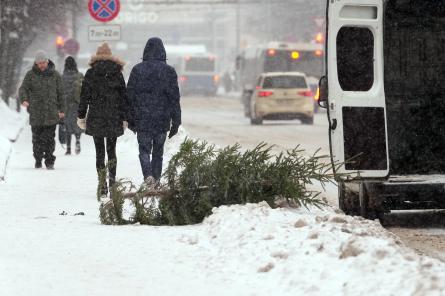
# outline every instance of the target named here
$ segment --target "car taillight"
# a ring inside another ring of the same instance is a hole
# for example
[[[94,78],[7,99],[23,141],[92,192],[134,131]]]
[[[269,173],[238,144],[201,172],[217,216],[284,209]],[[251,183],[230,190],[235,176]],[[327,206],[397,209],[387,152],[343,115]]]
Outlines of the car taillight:
[[[260,91],[259,93],[258,91],[258,96],[261,97],[268,97],[274,94],[273,93],[272,91]]]
[[[308,90],[309,91],[302,91],[298,92],[298,95],[306,97],[312,97],[313,95],[312,91]]]
[[[187,81],[187,77],[185,76],[180,76],[179,79],[180,82],[183,83]]]
[[[315,56],[319,57],[323,56],[323,51],[321,50],[317,50],[314,52]]]

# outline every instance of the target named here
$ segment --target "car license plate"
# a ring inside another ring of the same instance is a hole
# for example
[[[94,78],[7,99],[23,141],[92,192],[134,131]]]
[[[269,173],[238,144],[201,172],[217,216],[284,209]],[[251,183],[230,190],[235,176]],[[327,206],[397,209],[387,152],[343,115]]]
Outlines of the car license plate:
[[[295,101],[292,99],[278,99],[277,102],[278,104],[283,105],[288,105],[293,103]]]

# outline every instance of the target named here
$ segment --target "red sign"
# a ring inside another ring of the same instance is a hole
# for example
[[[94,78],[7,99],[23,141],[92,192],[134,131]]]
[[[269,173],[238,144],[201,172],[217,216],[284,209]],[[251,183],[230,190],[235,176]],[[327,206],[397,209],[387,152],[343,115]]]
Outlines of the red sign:
[[[80,47],[78,42],[74,39],[69,39],[65,41],[64,48],[65,53],[69,55],[77,55],[79,51]]]
[[[120,1],[118,0],[89,0],[88,7],[90,15],[96,20],[100,22],[108,22],[116,18],[119,13],[120,9]]]

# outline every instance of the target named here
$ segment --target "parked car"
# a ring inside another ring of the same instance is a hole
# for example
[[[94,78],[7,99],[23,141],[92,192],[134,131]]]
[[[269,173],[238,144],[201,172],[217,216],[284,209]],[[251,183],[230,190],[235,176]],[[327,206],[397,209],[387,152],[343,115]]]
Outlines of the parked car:
[[[303,124],[313,124],[314,111],[313,94],[307,82],[305,74],[297,72],[275,72],[273,73],[265,73],[260,76],[255,90],[252,95],[250,102],[250,114],[251,124],[262,124],[263,120],[285,120],[300,119]]]

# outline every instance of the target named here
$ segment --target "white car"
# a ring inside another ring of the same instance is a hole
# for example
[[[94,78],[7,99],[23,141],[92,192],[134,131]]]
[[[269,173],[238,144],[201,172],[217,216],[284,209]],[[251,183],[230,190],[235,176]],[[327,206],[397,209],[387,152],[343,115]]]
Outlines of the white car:
[[[313,124],[314,112],[314,95],[307,82],[305,74],[297,72],[276,72],[272,73],[265,73],[259,76],[256,88],[250,100],[250,116],[252,124],[262,124],[263,120],[283,120],[300,119],[303,124]]]

